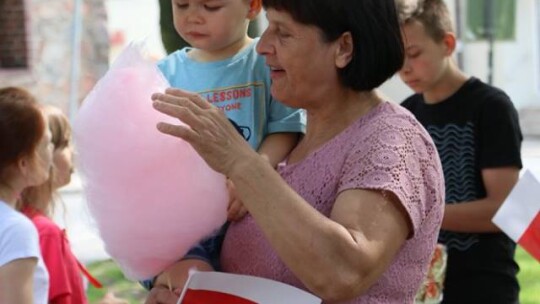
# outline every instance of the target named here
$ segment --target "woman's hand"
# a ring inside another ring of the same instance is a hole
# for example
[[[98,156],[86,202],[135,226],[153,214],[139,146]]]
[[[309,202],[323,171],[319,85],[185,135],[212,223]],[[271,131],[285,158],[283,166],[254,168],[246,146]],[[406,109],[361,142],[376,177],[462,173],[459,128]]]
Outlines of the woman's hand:
[[[158,93],[152,95],[153,105],[155,109],[165,114],[178,119],[186,125],[177,125],[161,122],[157,127],[160,132],[181,138],[190,143],[211,168],[227,176],[240,163],[250,157],[257,156],[256,152],[252,150],[246,141],[241,137],[222,111],[213,106],[197,94],[170,88],[164,94]]]

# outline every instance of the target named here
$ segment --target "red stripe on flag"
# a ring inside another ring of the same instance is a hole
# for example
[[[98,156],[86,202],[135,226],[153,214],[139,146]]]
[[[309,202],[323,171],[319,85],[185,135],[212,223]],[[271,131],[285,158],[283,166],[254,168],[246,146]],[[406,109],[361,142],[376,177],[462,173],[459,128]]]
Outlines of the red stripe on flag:
[[[540,212],[539,212],[528,227],[525,232],[520,238],[518,242],[520,245],[536,259],[540,262]]]
[[[223,303],[232,304],[257,304],[257,303],[247,299],[237,296],[225,293],[215,291],[203,290],[199,290],[187,289],[185,294],[182,300],[181,304],[225,304]]]

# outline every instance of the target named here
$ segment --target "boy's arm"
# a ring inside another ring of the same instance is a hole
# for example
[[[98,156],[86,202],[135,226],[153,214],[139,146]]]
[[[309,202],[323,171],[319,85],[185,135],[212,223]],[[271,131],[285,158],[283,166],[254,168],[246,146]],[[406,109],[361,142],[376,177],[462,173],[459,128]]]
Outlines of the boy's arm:
[[[272,167],[276,168],[279,163],[285,159],[285,158],[291,151],[296,145],[299,139],[299,133],[290,132],[288,133],[275,133],[267,135],[263,140],[258,150],[259,154],[266,158],[272,166]]]
[[[482,175],[486,192],[486,197],[482,199],[474,201],[452,204],[446,204],[441,229],[457,232],[478,233],[500,232],[499,228],[493,224],[491,220],[518,180],[519,174],[519,168],[515,167],[506,167],[502,168],[482,169]]]

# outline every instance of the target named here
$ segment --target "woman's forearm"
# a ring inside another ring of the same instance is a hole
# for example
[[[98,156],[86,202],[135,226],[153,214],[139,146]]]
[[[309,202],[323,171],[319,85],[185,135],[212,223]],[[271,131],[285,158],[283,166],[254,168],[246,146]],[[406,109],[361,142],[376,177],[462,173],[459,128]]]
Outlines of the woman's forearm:
[[[230,176],[237,187],[238,194],[274,249],[283,261],[291,270],[309,289],[320,297],[329,299],[341,296],[349,298],[357,294],[363,287],[361,282],[367,282],[366,278],[372,275],[373,267],[376,263],[378,256],[370,253],[365,239],[360,237],[355,238],[347,228],[321,214],[311,206],[291,188],[287,184],[276,171],[272,169],[268,163],[261,159],[253,158],[242,163]],[[345,291],[354,293],[348,296]],[[334,290],[327,290],[330,286]]]

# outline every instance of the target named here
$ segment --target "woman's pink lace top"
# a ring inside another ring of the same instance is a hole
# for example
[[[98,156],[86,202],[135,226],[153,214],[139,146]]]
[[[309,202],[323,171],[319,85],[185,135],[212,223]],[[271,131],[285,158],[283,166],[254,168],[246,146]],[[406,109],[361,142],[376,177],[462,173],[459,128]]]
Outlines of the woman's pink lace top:
[[[329,216],[339,193],[348,189],[376,189],[393,193],[400,201],[407,213],[413,229],[412,233],[390,266],[375,284],[363,295],[346,303],[413,303],[415,295],[426,273],[429,261],[434,249],[443,214],[444,199],[444,182],[440,162],[434,145],[429,135],[410,113],[398,105],[384,102],[356,121],[345,130],[300,162],[280,165],[278,171],[288,184],[311,205],[324,215]],[[252,217],[248,215],[241,221],[231,224],[227,232],[221,254],[222,267],[225,272],[245,274],[268,278],[306,289],[302,283],[282,261],[265,237]],[[313,264],[313,271],[318,271],[317,266]]]

